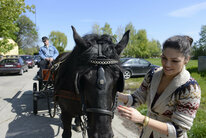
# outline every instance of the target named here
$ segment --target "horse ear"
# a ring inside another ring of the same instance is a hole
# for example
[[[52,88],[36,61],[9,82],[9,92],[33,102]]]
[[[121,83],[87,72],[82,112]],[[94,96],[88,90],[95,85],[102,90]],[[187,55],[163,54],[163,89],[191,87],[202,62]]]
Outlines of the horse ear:
[[[71,27],[73,31],[73,37],[75,41],[76,45],[82,46],[86,47],[86,43],[81,36],[77,33],[75,28],[72,26]]]
[[[120,41],[116,46],[117,47],[115,47],[118,54],[119,56],[122,51],[126,46],[129,40],[129,34],[130,30],[129,30],[126,32],[125,33]]]

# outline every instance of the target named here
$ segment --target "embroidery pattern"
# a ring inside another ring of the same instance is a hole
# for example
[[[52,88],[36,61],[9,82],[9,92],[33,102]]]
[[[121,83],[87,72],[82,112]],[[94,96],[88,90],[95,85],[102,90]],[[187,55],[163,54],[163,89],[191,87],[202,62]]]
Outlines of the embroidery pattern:
[[[194,115],[196,112],[199,106],[199,103],[192,103],[188,102],[186,103],[182,102],[178,102],[177,110],[180,112],[183,112],[185,114]]]

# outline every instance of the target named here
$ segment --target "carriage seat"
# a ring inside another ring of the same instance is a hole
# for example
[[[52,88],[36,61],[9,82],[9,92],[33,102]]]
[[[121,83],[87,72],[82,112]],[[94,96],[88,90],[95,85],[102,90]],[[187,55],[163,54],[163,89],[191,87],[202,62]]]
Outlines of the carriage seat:
[[[42,80],[44,81],[48,81],[49,79],[49,77],[51,73],[50,69],[42,69]],[[54,79],[54,74],[52,74],[52,82]]]

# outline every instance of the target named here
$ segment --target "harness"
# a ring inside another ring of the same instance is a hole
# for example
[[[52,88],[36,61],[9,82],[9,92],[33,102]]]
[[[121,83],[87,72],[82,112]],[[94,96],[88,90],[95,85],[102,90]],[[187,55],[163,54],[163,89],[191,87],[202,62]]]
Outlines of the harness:
[[[75,86],[75,92],[73,92],[65,90],[58,90],[58,91],[55,95],[55,100],[56,98],[56,97],[60,97],[76,101],[80,101],[82,106],[83,120],[83,122],[81,119],[81,126],[83,130],[83,133],[86,133],[87,125],[87,113],[95,113],[107,115],[112,117],[113,119],[114,115],[114,110],[116,109],[117,105],[118,98],[116,93],[114,101],[110,110],[99,108],[87,108],[87,106],[85,102],[85,97],[84,93],[80,91],[80,82],[79,82],[82,75],[84,75],[87,71],[91,69],[91,68],[88,69],[81,72],[77,72],[75,78],[74,84]],[[98,45],[98,57],[90,60],[89,63],[94,66],[97,66],[97,78],[96,85],[100,90],[104,90],[106,85],[105,71],[104,70],[103,66],[114,65],[119,63],[119,61],[117,60],[112,59],[108,59],[103,55],[102,54],[101,46]],[[120,71],[120,77],[118,81],[117,82],[117,91],[123,91],[124,87],[124,81],[123,74],[121,71],[120,67],[118,65],[118,67]],[[59,66],[63,61],[55,64],[53,68],[55,69],[55,70],[59,68]]]

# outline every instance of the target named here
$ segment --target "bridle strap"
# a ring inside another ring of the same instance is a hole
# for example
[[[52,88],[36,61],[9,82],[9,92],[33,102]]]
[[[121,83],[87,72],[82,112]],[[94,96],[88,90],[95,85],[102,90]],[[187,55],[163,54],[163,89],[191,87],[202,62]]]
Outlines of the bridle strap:
[[[113,104],[113,108],[112,106],[111,110],[109,110],[98,108],[86,108],[86,112],[96,113],[108,115],[112,117],[113,119],[114,115],[114,110],[116,109],[117,105],[118,96],[116,93],[115,99]]]
[[[58,97],[59,97],[72,100],[79,101],[80,101],[80,96],[73,92],[66,90],[57,90],[55,94],[55,98]]]
[[[96,58],[98,59],[92,59],[91,58],[90,63],[97,65],[109,65],[116,64],[119,62],[117,60],[109,59],[100,59]]]

